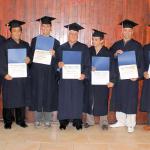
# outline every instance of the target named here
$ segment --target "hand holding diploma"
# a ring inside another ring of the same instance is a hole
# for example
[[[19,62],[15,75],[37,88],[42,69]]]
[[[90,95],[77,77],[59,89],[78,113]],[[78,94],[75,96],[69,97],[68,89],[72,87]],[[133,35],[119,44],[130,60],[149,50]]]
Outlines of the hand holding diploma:
[[[33,60],[34,63],[37,63],[47,65],[51,65],[51,62],[52,56],[55,56],[55,51],[53,50],[54,42],[54,38],[50,37],[47,37],[40,35],[37,38],[36,44],[35,46],[35,50]]]
[[[9,81],[13,79],[9,74],[5,75],[4,78],[5,80],[9,80]]]
[[[81,78],[80,76],[79,80],[84,80],[85,78],[85,74],[81,74]]]
[[[28,57],[25,58],[25,63],[28,64],[30,63],[30,58]]]
[[[51,49],[50,50],[50,54],[53,58],[55,55],[55,50]]]
[[[114,83],[113,82],[109,82],[107,85],[108,88],[112,88],[114,85]]]
[[[60,62],[59,61],[58,66],[60,69],[64,67],[64,62]]]
[[[144,77],[145,79],[149,79],[149,74],[146,70],[146,72],[144,72]]]
[[[119,55],[118,56],[118,63],[120,78],[121,80],[128,79],[133,80],[131,81],[136,81],[138,77],[138,70],[136,62],[136,58],[135,51],[125,51],[125,52]]]
[[[96,71],[96,67],[92,66],[92,70],[90,71]]]
[[[119,50],[116,51],[114,55],[114,57],[117,57],[118,55],[123,53],[123,51],[119,49]]]
[[[132,78],[129,80],[134,81],[138,80],[136,79],[138,78]]]

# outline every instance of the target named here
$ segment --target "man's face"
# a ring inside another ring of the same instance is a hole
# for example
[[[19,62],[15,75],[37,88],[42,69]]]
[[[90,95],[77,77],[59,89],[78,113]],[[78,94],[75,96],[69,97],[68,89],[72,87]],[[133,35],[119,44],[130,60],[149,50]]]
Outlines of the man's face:
[[[11,37],[15,40],[20,40],[21,38],[22,31],[21,27],[14,27],[16,28],[12,28],[11,31]]]
[[[68,36],[68,40],[70,43],[74,43],[77,42],[78,38],[78,32],[73,30],[70,30]]]
[[[49,36],[52,29],[52,28],[51,24],[41,24],[41,31],[42,35]]]
[[[99,38],[101,37],[92,37],[92,45],[95,47],[100,46],[102,43],[104,41]]]
[[[123,28],[122,31],[123,39],[128,40],[130,40],[132,38],[133,34],[133,29],[131,28]]]

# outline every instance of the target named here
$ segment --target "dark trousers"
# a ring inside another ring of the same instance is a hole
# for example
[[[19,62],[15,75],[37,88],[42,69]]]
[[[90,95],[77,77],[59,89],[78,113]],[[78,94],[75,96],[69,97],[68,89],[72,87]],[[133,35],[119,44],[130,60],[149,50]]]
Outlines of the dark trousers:
[[[20,107],[22,108],[3,108],[3,115],[4,123],[7,124],[12,124],[13,121],[16,121],[17,124],[20,124],[25,122],[25,107]]]

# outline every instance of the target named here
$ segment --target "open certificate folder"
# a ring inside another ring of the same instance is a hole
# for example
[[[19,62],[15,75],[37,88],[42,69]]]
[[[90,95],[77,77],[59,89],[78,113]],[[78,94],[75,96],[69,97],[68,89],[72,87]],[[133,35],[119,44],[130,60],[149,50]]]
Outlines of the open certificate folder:
[[[81,52],[79,51],[63,51],[63,55],[62,59],[63,57],[64,67],[62,69],[62,78],[65,79],[79,79],[81,75]]]
[[[47,37],[40,35],[39,37],[38,35],[36,42],[34,55],[33,60],[34,63],[44,64],[47,65],[51,65],[52,54],[51,56],[50,51],[50,49],[53,49],[54,43],[54,38],[52,37]]]
[[[110,58],[108,57],[101,57],[93,56],[92,59],[92,68],[93,66],[96,70],[91,72],[92,79],[91,81],[92,85],[107,85],[109,82],[110,75],[109,70]]]
[[[27,54],[27,50],[23,48],[24,49],[8,49],[8,73],[11,77],[16,78],[27,77],[27,66],[25,62],[25,59]]]
[[[120,79],[122,80],[127,79],[138,78],[138,71],[136,62],[136,58],[135,51],[127,51],[122,54],[118,55],[118,63],[119,67]]]

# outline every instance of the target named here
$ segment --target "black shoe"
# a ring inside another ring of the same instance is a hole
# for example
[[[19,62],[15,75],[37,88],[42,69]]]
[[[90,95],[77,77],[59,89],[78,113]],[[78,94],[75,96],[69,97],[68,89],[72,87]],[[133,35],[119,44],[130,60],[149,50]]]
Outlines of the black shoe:
[[[76,129],[79,130],[83,129],[82,128],[82,124],[78,125],[76,125]]]
[[[76,127],[77,131],[78,130],[82,129],[82,120],[80,119],[74,119],[73,122],[73,126]]]
[[[4,126],[5,129],[11,129],[11,124],[10,123],[6,123]]]
[[[18,123],[16,124],[23,128],[25,128],[29,126],[24,122],[21,123]]]
[[[58,121],[60,122],[60,127],[58,127],[62,130],[63,128],[65,130],[69,123],[69,120],[67,119],[63,120]]]
[[[65,130],[66,128],[66,126],[62,124],[61,124],[59,128],[61,129],[59,130]]]
[[[72,124],[74,128],[76,125],[76,123],[74,122]]]
[[[108,125],[104,124],[102,126],[102,130],[108,130]]]

